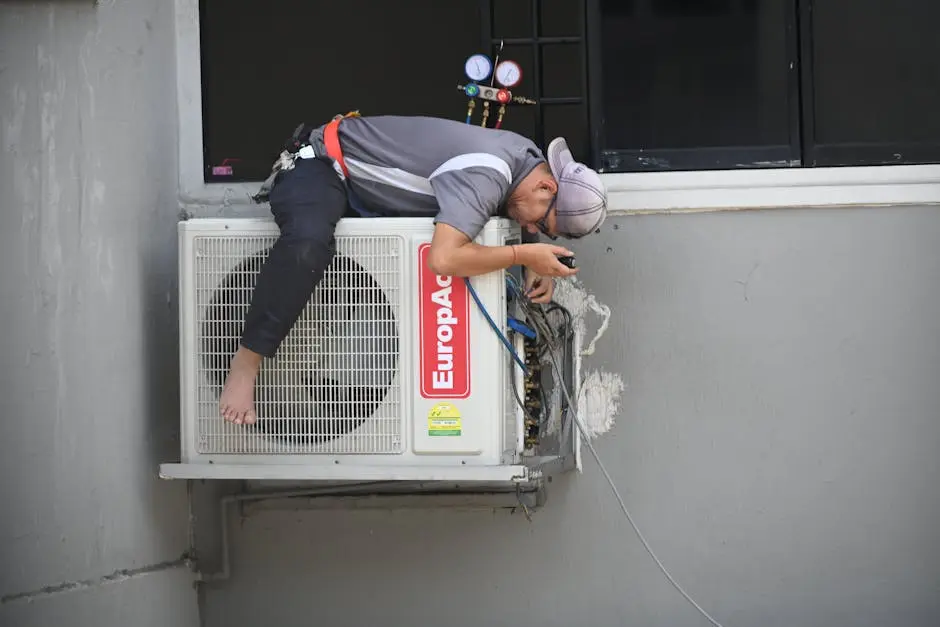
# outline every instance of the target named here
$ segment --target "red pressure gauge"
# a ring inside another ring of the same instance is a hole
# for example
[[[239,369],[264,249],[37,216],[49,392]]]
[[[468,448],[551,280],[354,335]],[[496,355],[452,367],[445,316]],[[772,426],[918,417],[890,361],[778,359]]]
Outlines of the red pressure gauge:
[[[520,65],[514,61],[508,60],[504,60],[497,65],[494,72],[496,81],[503,87],[510,88],[518,84],[522,78],[522,71]]]

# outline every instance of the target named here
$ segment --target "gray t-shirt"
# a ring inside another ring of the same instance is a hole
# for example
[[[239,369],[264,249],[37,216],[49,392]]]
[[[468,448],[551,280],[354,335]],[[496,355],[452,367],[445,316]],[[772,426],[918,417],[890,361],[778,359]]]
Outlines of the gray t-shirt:
[[[401,216],[427,216],[458,229],[473,240],[491,217],[504,214],[506,201],[518,183],[546,158],[531,140],[510,131],[491,129],[447,119],[423,117],[377,116],[347,118],[339,125],[339,135],[345,161],[349,174],[348,183],[358,205],[365,210],[380,214],[390,209]]]

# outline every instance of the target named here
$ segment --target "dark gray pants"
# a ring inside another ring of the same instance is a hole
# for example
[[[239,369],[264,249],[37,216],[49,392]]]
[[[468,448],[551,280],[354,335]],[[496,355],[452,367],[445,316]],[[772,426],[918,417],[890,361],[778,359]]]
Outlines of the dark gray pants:
[[[269,358],[273,356],[300,315],[335,254],[334,232],[339,220],[346,216],[355,216],[349,205],[346,188],[326,158],[295,159],[293,169],[279,173],[269,198],[272,213],[280,230],[280,235],[259,273],[240,342],[242,346]]]

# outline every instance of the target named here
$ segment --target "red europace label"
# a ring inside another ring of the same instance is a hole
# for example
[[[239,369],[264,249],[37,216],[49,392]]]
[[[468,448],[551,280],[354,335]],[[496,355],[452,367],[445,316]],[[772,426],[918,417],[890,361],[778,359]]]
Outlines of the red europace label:
[[[462,278],[437,275],[430,270],[427,263],[430,244],[421,244],[418,249],[419,327],[420,391],[423,398],[465,398],[470,395],[469,296],[467,287]]]

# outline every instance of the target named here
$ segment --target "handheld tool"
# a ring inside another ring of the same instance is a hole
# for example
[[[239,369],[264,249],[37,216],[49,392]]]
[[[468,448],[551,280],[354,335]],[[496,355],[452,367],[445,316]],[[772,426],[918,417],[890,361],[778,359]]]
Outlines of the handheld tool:
[[[576,261],[574,256],[562,256],[558,257],[558,261],[567,267],[572,269],[576,268]]]

